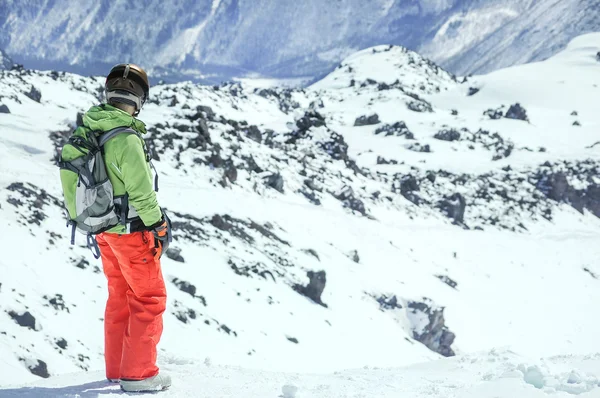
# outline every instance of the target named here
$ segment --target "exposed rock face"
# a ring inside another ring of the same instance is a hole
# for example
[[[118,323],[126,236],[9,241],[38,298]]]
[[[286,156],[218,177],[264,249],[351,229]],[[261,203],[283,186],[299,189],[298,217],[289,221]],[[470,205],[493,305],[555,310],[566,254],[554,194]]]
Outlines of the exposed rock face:
[[[380,134],[385,133],[385,136],[396,136],[398,137],[403,136],[407,139],[414,139],[414,135],[408,128],[405,122],[401,121],[393,124],[385,124],[375,130],[376,135]]]
[[[25,313],[20,314],[14,311],[9,311],[8,314],[19,326],[27,328],[36,331],[40,329],[36,324],[36,320],[34,316],[28,311],[24,312]]]
[[[511,105],[505,115],[505,118],[514,119],[518,120],[529,121],[526,110],[518,103],[517,104]]]
[[[439,140],[452,142],[450,141],[456,141],[460,140],[461,136],[460,132],[455,129],[444,129],[435,134],[434,137],[435,138]]]
[[[38,359],[32,360],[27,360],[21,357],[21,361],[25,362],[27,367],[31,373],[42,378],[49,378],[50,376],[48,371],[47,364],[43,361]]]
[[[407,314],[413,329],[413,337],[433,351],[447,357],[456,355],[451,347],[456,337],[445,325],[444,312],[444,307],[435,307],[430,300],[425,298],[422,303],[413,301],[408,302]]]
[[[493,109],[489,109],[483,112],[484,117],[485,116],[488,116],[490,119],[495,120],[501,119],[504,115],[504,113],[501,106],[501,108]]]
[[[464,219],[464,215],[466,207],[466,201],[464,197],[459,193],[455,193],[449,197],[442,200],[438,203],[438,208],[440,208],[448,217],[453,219],[457,223],[463,223]]]
[[[371,115],[367,116],[364,115],[359,117],[355,120],[354,126],[361,126],[374,125],[380,123],[379,117],[376,113]]]
[[[552,200],[569,204],[578,211],[582,213],[586,209],[596,216],[600,218],[600,186],[591,180],[585,188],[577,189],[570,184],[567,178],[567,174],[562,171],[554,173],[549,173],[546,171],[538,174],[536,187]],[[567,171],[571,174],[576,174],[582,170],[576,166]]]
[[[0,113],[9,114],[10,114],[10,111],[7,105],[1,104],[0,105]]]
[[[32,84],[30,91],[24,94],[28,97],[34,101],[39,103],[41,100],[42,95],[40,91],[34,86]]]
[[[265,177],[265,184],[281,193],[285,192],[284,191],[284,181],[282,176],[278,173],[275,173]]]
[[[327,308],[327,304],[322,302],[321,297],[326,285],[326,271],[320,271],[316,272],[312,271],[308,271],[307,275],[309,279],[309,284],[306,286],[296,284],[294,288],[297,292],[309,298],[314,302]]]

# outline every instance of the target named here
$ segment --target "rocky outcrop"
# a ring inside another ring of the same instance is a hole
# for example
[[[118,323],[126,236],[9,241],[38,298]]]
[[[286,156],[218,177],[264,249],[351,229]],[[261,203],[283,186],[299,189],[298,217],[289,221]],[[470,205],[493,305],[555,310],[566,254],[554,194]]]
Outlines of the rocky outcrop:
[[[443,129],[434,135],[434,138],[439,140],[451,142],[460,140],[461,136],[460,132],[455,129]]]
[[[510,106],[505,115],[505,118],[513,119],[518,120],[529,121],[526,110],[518,103],[515,104]]]
[[[361,126],[374,125],[380,123],[380,121],[379,116],[375,113],[367,116],[364,115],[357,118],[354,123],[354,126]]]
[[[402,136],[407,139],[414,139],[414,135],[408,128],[405,122],[401,121],[393,124],[385,124],[375,130],[376,135],[380,134],[384,134],[386,136],[393,136],[400,137]]]
[[[440,210],[450,218],[453,219],[455,223],[462,224],[464,220],[464,216],[466,207],[466,201],[463,195],[459,193],[455,193],[450,196],[438,202],[437,206]]]
[[[327,304],[323,303],[321,297],[326,285],[326,271],[320,271],[316,272],[312,271],[308,271],[307,276],[309,279],[309,283],[305,286],[298,284],[294,285],[294,290],[310,299],[317,304],[327,308]]]
[[[413,331],[413,338],[426,346],[431,350],[440,354],[446,357],[450,357],[456,355],[451,347],[455,339],[455,334],[450,331],[445,324],[444,313],[444,308],[435,306],[429,299],[424,298],[422,302],[410,301],[408,303],[407,315]]]

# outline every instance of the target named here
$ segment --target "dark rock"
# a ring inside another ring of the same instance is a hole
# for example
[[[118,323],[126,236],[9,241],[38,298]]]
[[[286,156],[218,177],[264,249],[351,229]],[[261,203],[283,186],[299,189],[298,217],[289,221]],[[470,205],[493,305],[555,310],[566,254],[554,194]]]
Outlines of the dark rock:
[[[304,185],[308,187],[310,189],[318,192],[322,192],[322,188],[316,185],[315,181],[312,177],[311,179],[308,179],[304,180]]]
[[[453,219],[457,223],[463,224],[464,219],[464,215],[466,207],[466,201],[464,197],[459,193],[455,193],[449,197],[442,200],[438,203],[437,207],[445,213],[448,217]]]
[[[0,113],[5,114],[10,114],[10,111],[7,105],[1,104],[0,105]]]
[[[472,96],[476,94],[480,91],[480,88],[473,87],[469,87],[468,93],[467,94],[468,96]]]
[[[385,133],[385,136],[392,136],[394,135],[398,137],[403,136],[407,139],[414,139],[414,135],[408,128],[405,122],[401,121],[393,124],[385,124],[375,130],[376,135],[383,133]]]
[[[200,120],[196,127],[198,134],[193,138],[189,140],[188,145],[189,148],[196,149],[203,151],[207,150],[208,145],[212,145],[212,142],[208,126],[205,120]]]
[[[238,175],[237,168],[232,164],[226,168],[224,175],[231,183],[235,183],[237,180]]]
[[[305,197],[313,204],[317,206],[319,206],[321,205],[321,201],[320,200],[317,196],[317,194],[313,191],[300,190],[299,192]]]
[[[574,121],[572,125],[575,126],[581,126],[581,123],[578,121]]]
[[[506,113],[505,118],[527,121],[528,121],[527,113],[525,109],[518,103],[517,104],[511,105],[507,112]]]
[[[454,289],[456,289],[457,284],[458,283],[445,275],[436,275],[436,278],[440,279],[441,281],[449,286]]]
[[[551,199],[558,201],[564,201],[567,197],[567,195],[571,188],[564,173],[560,172],[551,176],[549,180],[550,186],[547,196]]]
[[[402,309],[403,307],[398,302],[398,298],[394,295],[391,297],[387,297],[386,295],[382,295],[381,297],[376,298],[377,302],[380,304],[380,308],[383,310],[387,310]]]
[[[265,180],[265,184],[281,193],[284,193],[284,181],[282,176],[278,173],[274,173],[264,178]]]
[[[299,342],[297,338],[291,337],[286,337],[287,339],[288,340],[293,343],[295,344],[299,344]]]
[[[181,132],[187,132],[191,131],[191,127],[189,125],[177,123],[174,126],[173,124],[173,128]]]
[[[444,307],[432,308],[431,303],[428,299],[424,299],[424,302],[416,302],[412,301],[408,303],[408,309],[407,314],[413,326],[413,338],[425,345],[431,350],[440,354],[446,357],[454,356],[455,354],[451,347],[455,338],[455,334],[448,330],[445,324],[444,313]],[[427,318],[428,322],[424,327],[421,323],[423,316]]]
[[[78,112],[76,116],[76,126],[83,126],[83,118],[84,114],[82,112]]]
[[[329,140],[319,143],[320,147],[335,160],[344,160],[348,164],[349,159],[348,152],[348,145],[345,141],[343,136],[337,133],[331,132]]]
[[[211,154],[207,161],[208,163],[209,164],[216,168],[220,168],[225,162],[223,158],[220,155],[218,150],[214,150]]]
[[[264,170],[260,167],[258,165],[252,156],[251,154],[249,157],[243,157],[243,160],[247,161],[246,162],[246,169],[250,172],[258,173],[262,173]]]
[[[380,123],[379,117],[376,113],[371,115],[367,116],[364,115],[357,118],[354,123],[354,126],[361,126],[374,125]]]
[[[571,114],[571,116],[578,116],[578,112],[577,111],[573,111]]]
[[[586,267],[584,267],[583,270],[584,271],[588,273],[592,278],[596,279],[600,279],[600,277],[595,273],[588,268]]]
[[[460,140],[461,136],[460,132],[454,129],[443,129],[434,135],[434,138],[440,140],[452,142],[452,141],[456,141]]]
[[[376,164],[380,165],[391,164],[395,165],[398,164],[398,161],[391,159],[393,160],[388,160],[380,156],[378,156],[377,159]]]
[[[187,293],[193,297],[196,297],[196,287],[190,283],[186,281],[179,280],[178,278],[174,278],[171,282],[180,290],[186,293]]]
[[[596,59],[599,63],[600,61],[600,50],[596,55]]]
[[[433,111],[431,104],[426,101],[422,100],[418,101],[414,100],[407,103],[407,105],[408,109],[417,112],[421,113],[425,112],[432,113]]]
[[[31,373],[42,378],[49,378],[50,376],[48,372],[47,365],[44,361],[37,359],[35,364],[28,364],[27,367]],[[26,359],[22,358],[21,357],[21,361],[26,362],[30,362],[24,360]]]
[[[303,132],[307,131],[313,127],[321,127],[326,125],[324,117],[319,113],[315,111],[309,111],[304,114],[301,118],[296,121],[296,125],[299,130]]]
[[[326,272],[324,271],[313,272],[308,270],[307,275],[309,279],[309,283],[306,287],[298,284],[294,285],[294,290],[303,295],[309,298],[314,302],[327,308],[326,304],[322,302],[321,297],[326,285]]]
[[[495,120],[501,119],[504,115],[502,108],[497,108],[499,109],[489,109],[485,111],[484,111],[483,115],[486,116],[488,116],[490,119]]]
[[[316,258],[316,259],[320,261],[320,259],[317,253],[314,249],[303,249],[303,253],[304,252],[311,255]]]
[[[420,186],[419,182],[415,177],[411,175],[406,175],[408,176],[403,176],[400,182],[400,194],[406,199],[412,203],[419,205],[423,203],[423,199],[418,195],[414,192],[418,192],[420,190]]]
[[[353,250],[352,252],[351,250],[349,257],[356,263],[360,263],[360,258],[357,250]]]
[[[355,197],[353,189],[349,186],[345,186],[338,194],[333,194],[334,197],[342,202],[344,207],[353,210],[351,211],[356,211],[364,216],[366,215],[366,211],[363,201]]]
[[[430,153],[431,151],[430,144],[422,145],[420,143],[416,143],[414,144],[413,144],[406,146],[407,149],[415,152]]]
[[[166,256],[170,259],[175,260],[173,261],[184,263],[185,261],[182,255],[181,254],[182,249],[175,247],[169,247],[166,252]]]
[[[201,118],[198,122],[196,129],[201,135],[205,136],[209,135],[209,129],[206,120],[202,119]]]
[[[459,114],[458,110],[454,109],[451,110],[451,115],[456,116]]]
[[[56,311],[65,311],[70,314],[70,310],[66,304],[63,298],[62,294],[55,294],[55,296],[51,298],[45,295],[42,297],[47,300],[48,300],[48,304],[53,307]]]
[[[60,338],[60,339],[55,340],[55,344],[62,349],[66,349],[68,345],[66,340],[64,338]]]
[[[200,105],[196,107],[197,112],[201,112],[205,115],[208,120],[214,120],[214,119],[216,115],[214,111],[213,111],[211,107],[202,105]]]
[[[22,327],[25,327],[35,331],[37,331],[36,326],[36,320],[34,316],[28,311],[24,312],[23,314],[19,314],[11,310],[8,314],[14,321]]]
[[[41,97],[42,97],[41,93],[37,88],[32,85],[30,91],[24,94],[26,96],[32,100],[39,103],[41,101]]]
[[[242,130],[248,138],[258,143],[262,143],[262,134],[256,125],[252,125],[247,128]]]

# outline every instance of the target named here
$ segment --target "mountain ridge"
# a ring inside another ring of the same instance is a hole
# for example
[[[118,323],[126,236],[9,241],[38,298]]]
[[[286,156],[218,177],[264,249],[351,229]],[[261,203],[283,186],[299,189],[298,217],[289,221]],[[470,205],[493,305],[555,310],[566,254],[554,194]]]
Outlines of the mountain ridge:
[[[101,74],[112,64],[123,62],[140,63],[170,81],[189,78],[213,83],[253,73],[274,77],[320,77],[353,51],[381,44],[395,44],[419,51],[457,74],[481,73],[516,64],[544,59],[564,48],[568,41],[579,34],[600,29],[597,9],[592,0],[563,0],[556,8],[554,0],[535,1],[497,0],[490,1],[468,0],[421,0],[410,5],[387,0],[366,3],[353,0],[343,0],[340,5],[311,1],[293,5],[266,1],[230,0],[190,1],[174,4],[148,0],[132,3],[126,1],[104,2],[59,0],[49,3],[38,0],[28,3],[11,0],[0,7],[0,32],[4,32],[0,45],[19,62],[29,67],[73,70],[85,74]]]

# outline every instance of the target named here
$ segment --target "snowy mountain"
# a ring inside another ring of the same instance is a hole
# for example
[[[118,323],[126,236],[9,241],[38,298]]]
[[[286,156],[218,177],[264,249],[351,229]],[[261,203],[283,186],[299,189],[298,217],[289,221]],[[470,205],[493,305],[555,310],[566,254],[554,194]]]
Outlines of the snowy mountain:
[[[257,88],[244,83],[207,86],[184,83],[155,86],[140,117],[150,126],[147,141],[153,149],[161,183],[159,201],[173,214],[175,240],[163,266],[169,297],[159,365],[176,376],[170,396],[187,396],[200,381],[206,381],[205,396],[277,396],[298,388],[298,397],[340,397],[361,389],[366,396],[450,397],[543,396],[547,393],[598,396],[598,324],[595,314],[600,297],[599,239],[600,194],[597,96],[600,35],[582,35],[552,59],[466,79],[455,76],[404,47],[378,46],[349,55],[330,75],[306,89]],[[100,262],[92,260],[81,236],[73,248],[68,242],[55,157],[80,113],[102,100],[102,79],[52,71],[18,69],[0,72],[0,103],[10,110],[0,114],[0,213],[6,233],[0,241],[0,381],[0,395],[56,396],[110,394],[113,388],[102,383],[102,315],[107,292]],[[311,373],[370,368],[319,376]],[[85,370],[89,375],[58,376]]]
[[[255,73],[278,78],[323,76],[344,58],[358,50],[381,44],[401,45],[423,53],[455,73],[487,72],[498,68],[547,58],[563,48],[576,35],[600,30],[600,17],[596,0],[427,0],[411,1],[375,0],[371,1],[343,0],[332,2],[309,0],[295,3],[266,0],[214,0],[167,2],[156,0],[99,2],[90,0],[24,1],[7,0],[0,5],[0,45],[19,62],[31,67],[74,71],[85,75],[102,74],[107,67],[119,62],[134,62],[153,69],[153,75],[170,81],[188,79],[215,82]]]
[[[13,65],[13,62],[11,58],[1,49],[0,50],[0,70],[10,69]]]

